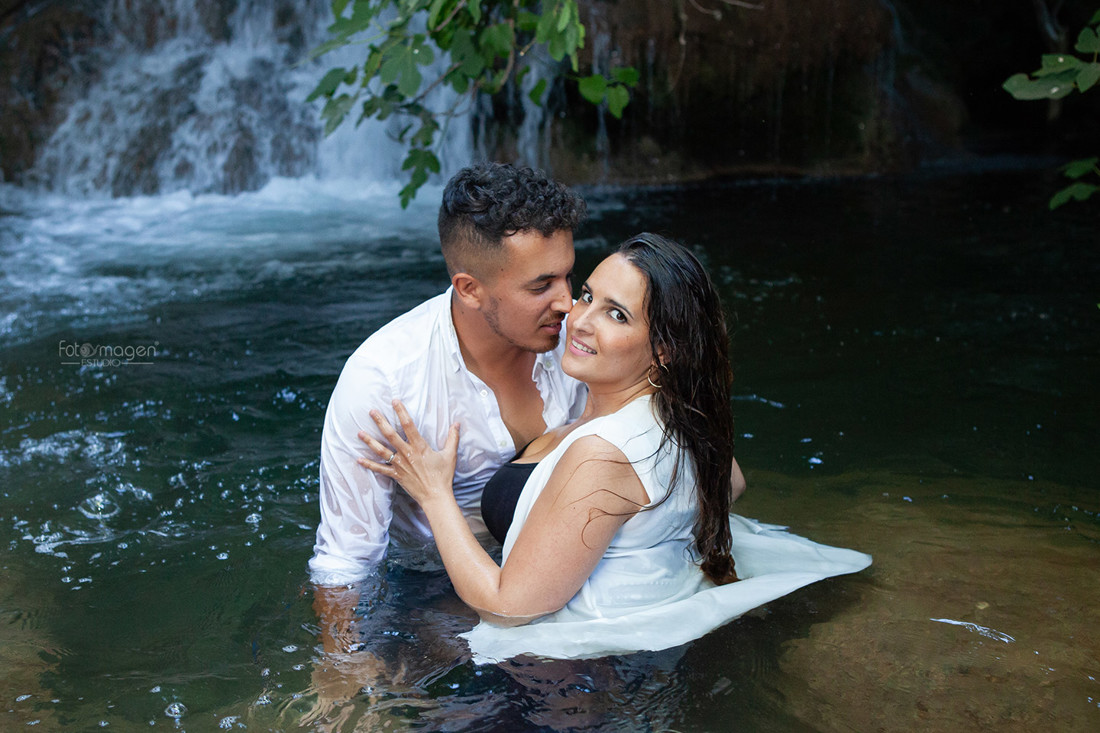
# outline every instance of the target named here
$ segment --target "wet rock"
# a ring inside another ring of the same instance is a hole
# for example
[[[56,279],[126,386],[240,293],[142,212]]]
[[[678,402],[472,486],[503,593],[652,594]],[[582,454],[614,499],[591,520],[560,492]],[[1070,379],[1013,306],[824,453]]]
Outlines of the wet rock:
[[[234,143],[230,150],[223,166],[222,185],[222,193],[236,193],[260,188],[265,181],[257,162],[256,139],[249,129],[242,129],[238,134]]]

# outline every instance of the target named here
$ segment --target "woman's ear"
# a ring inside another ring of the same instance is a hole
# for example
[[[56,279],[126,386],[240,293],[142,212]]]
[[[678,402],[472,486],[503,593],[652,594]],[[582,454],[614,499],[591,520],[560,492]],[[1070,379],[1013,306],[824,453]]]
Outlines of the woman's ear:
[[[667,364],[669,360],[668,352],[663,344],[656,347],[657,362],[654,366],[667,369]]]

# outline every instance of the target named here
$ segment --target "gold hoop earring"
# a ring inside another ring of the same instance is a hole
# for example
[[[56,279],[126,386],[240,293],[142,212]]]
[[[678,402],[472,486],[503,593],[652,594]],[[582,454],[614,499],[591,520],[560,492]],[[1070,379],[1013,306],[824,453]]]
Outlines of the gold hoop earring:
[[[647,380],[652,387],[659,390],[662,388],[662,385],[657,384],[653,382],[653,381],[649,375],[648,370],[647,373]]]

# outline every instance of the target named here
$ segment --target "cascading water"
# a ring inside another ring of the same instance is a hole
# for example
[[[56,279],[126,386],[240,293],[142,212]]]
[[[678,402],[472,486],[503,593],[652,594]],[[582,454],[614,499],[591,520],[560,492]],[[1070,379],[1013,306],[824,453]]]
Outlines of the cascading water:
[[[318,105],[304,100],[327,67],[354,64],[361,46],[310,61],[307,52],[324,40],[324,29],[332,20],[329,2],[273,3],[250,0],[228,3],[169,0],[114,0],[101,11],[100,22],[112,40],[92,53],[91,65],[98,70],[91,82],[70,100],[67,114],[42,150],[31,179],[48,190],[70,194],[149,195],[184,190],[194,193],[234,193],[258,189],[274,178],[350,179],[385,183],[399,178],[403,149],[389,134],[396,120],[383,124],[371,121],[357,128],[350,120],[330,138],[322,136]],[[443,140],[444,175],[469,159],[468,117],[448,124]],[[434,101],[445,106],[447,90],[439,89]]]

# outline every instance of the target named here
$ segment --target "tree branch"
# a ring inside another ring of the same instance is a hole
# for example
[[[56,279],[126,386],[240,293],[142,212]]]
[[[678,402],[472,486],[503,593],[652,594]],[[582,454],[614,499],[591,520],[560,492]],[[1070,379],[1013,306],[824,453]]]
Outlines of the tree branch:
[[[461,0],[452,11],[449,16],[433,29],[433,32],[438,32],[448,25],[461,9],[467,5],[466,0]]]
[[[756,10],[761,10],[765,8],[765,3],[762,2],[758,3],[752,3],[741,0],[719,0],[719,2],[735,7]]]

